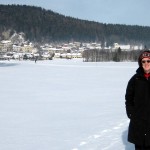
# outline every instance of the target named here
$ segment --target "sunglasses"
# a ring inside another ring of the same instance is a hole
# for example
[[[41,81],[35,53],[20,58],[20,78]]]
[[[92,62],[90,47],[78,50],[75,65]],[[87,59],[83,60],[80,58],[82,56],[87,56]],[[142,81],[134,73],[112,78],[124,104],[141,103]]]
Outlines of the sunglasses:
[[[143,64],[147,62],[148,63],[150,63],[150,60],[143,60],[141,61]]]

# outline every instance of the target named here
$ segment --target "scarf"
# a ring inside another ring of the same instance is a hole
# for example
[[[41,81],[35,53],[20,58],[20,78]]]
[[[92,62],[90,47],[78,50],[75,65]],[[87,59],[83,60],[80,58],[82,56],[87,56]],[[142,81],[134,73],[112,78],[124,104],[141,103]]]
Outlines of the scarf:
[[[148,81],[149,76],[150,78],[150,73],[147,74],[146,72],[144,75],[144,76]]]

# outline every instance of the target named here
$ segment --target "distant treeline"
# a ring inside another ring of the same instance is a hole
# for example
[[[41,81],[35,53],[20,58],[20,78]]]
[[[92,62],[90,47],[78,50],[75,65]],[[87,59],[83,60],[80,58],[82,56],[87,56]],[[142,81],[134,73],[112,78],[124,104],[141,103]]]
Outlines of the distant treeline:
[[[83,20],[71,17],[67,17],[63,15],[54,12],[50,10],[46,10],[40,7],[21,5],[0,5],[0,36],[1,40],[7,38],[15,32],[13,31],[25,33],[27,39],[31,41],[42,42],[68,42],[72,41],[89,42],[101,42],[102,44],[107,43],[108,45],[112,45],[115,42],[127,44],[138,44],[140,43],[147,46],[150,46],[150,27],[139,26],[135,25],[133,26],[129,25],[109,24],[102,23],[91,21]]]
[[[143,50],[136,50],[126,51],[122,51],[121,48],[116,49],[118,50],[96,50],[98,49],[92,50],[88,50],[84,51],[83,56],[83,61],[88,62],[96,62],[111,61],[119,62],[126,61],[137,61],[139,56],[142,51]]]

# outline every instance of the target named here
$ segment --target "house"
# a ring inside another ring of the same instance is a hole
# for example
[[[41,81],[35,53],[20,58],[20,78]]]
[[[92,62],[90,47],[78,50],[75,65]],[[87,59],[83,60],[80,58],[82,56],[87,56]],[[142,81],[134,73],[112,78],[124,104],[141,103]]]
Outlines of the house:
[[[34,48],[34,47],[31,43],[29,44],[25,44],[22,46],[21,47],[21,51],[25,53],[32,53],[32,52]]]
[[[131,46],[129,44],[127,45],[121,45],[117,43],[114,43],[113,49],[118,49],[120,46],[121,50],[131,50]]]
[[[5,52],[12,51],[12,42],[9,40],[2,40],[0,43],[0,47],[1,51]]]
[[[13,51],[16,52],[20,52],[21,48],[21,46],[19,45],[13,44],[12,47]]]

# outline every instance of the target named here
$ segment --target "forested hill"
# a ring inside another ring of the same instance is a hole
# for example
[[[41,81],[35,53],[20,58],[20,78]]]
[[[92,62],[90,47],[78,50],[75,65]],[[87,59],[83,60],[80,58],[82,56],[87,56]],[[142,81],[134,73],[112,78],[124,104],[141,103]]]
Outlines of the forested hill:
[[[150,27],[125,25],[113,24],[108,24],[91,21],[83,20],[75,18],[65,16],[54,12],[50,10],[46,10],[40,7],[21,5],[0,5],[0,36],[1,40],[5,39],[15,32],[13,31],[25,33],[27,39],[34,41],[40,42],[69,41],[96,42],[101,41],[101,43],[106,42],[110,44],[114,42],[125,43],[142,43],[146,45],[150,45]]]

